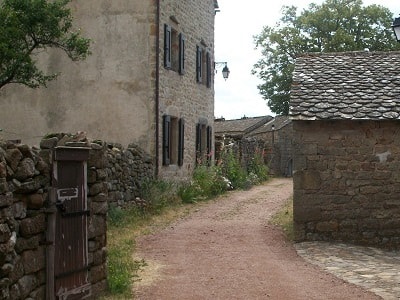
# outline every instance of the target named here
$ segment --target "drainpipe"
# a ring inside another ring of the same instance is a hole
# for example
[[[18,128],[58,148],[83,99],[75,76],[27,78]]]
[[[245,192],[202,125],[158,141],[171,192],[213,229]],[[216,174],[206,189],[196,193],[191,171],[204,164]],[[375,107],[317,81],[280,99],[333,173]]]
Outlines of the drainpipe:
[[[155,177],[158,178],[159,172],[159,69],[160,57],[159,59],[160,53],[160,0],[157,0],[156,23],[156,68],[155,91],[155,112],[156,110],[155,116],[156,120],[155,121],[156,126],[155,135],[156,135],[155,139],[156,143],[155,148],[156,157],[155,168]]]

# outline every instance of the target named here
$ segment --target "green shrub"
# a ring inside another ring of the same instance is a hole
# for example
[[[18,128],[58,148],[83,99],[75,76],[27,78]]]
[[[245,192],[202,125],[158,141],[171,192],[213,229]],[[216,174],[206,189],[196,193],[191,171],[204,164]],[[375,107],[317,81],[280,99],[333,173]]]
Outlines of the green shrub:
[[[241,165],[239,160],[232,151],[228,151],[223,154],[221,168],[222,166],[222,174],[230,181],[234,189],[240,188],[244,188],[247,185],[246,180],[247,182],[247,177],[246,170],[243,169]]]
[[[180,202],[180,200],[177,194],[177,187],[175,183],[169,181],[161,180],[150,180],[152,181],[145,182],[142,187],[142,197],[149,205],[146,210],[158,211],[165,207],[169,205],[174,205]]]
[[[119,207],[118,208],[115,204],[111,204],[108,211],[108,219],[109,225],[113,226],[117,226],[121,224],[126,214],[126,212]]]
[[[255,184],[257,184],[264,181],[268,179],[269,172],[268,168],[264,163],[263,153],[259,151],[256,150],[253,156],[248,164],[247,170],[251,181]]]
[[[227,184],[224,180],[221,173],[220,169],[217,167],[209,167],[199,165],[194,171],[192,180],[189,182],[183,183],[178,190],[178,194],[184,203],[190,203],[210,198],[219,195],[223,193],[227,190]]]

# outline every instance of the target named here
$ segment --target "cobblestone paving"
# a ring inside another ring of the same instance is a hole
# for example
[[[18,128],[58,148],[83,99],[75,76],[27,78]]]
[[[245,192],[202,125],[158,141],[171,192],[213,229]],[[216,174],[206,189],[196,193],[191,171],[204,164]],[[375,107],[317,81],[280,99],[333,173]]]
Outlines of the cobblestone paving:
[[[371,247],[364,247],[345,244],[341,244],[322,242],[304,242],[295,244],[296,249],[298,254],[308,262],[317,265],[325,270],[346,281],[363,287],[387,300],[400,299],[400,251],[387,251]]]

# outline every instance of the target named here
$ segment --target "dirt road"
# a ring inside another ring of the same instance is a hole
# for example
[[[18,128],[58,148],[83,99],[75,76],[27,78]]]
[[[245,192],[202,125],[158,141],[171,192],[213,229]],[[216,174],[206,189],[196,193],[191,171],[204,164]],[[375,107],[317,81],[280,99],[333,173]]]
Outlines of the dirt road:
[[[236,191],[203,205],[195,212],[171,225],[166,229],[140,238],[138,242],[139,258],[144,258],[149,265],[142,274],[143,281],[135,285],[135,299],[180,299],[286,299],[380,299],[379,297],[334,277],[307,263],[298,256],[291,243],[286,241],[281,230],[268,223],[269,218],[292,196],[292,179],[274,179],[263,185],[254,187],[249,191]]]

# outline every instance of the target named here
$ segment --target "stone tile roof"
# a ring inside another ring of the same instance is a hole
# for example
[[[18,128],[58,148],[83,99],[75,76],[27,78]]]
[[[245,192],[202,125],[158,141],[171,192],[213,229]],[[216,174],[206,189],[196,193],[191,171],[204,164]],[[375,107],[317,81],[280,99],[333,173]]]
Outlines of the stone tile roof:
[[[277,116],[271,120],[267,123],[254,130],[249,133],[249,136],[253,136],[255,135],[264,133],[272,131],[272,126],[274,126],[274,129],[275,131],[280,129],[284,127],[290,123],[291,121],[288,116]]]
[[[327,53],[309,54],[299,57],[296,61],[291,92],[290,109],[289,116],[294,120],[354,119],[380,120],[385,119],[400,119],[400,52],[366,52]]]
[[[219,119],[215,120],[214,127],[215,134],[220,136],[224,134],[231,136],[239,136],[249,132],[263,125],[273,118],[270,116],[262,116],[258,117],[254,117],[230,120]]]

